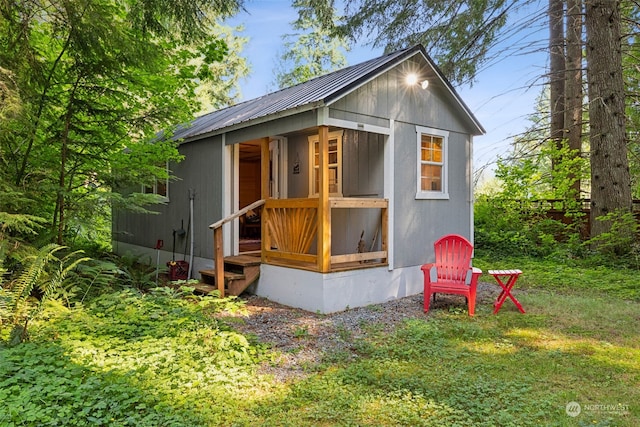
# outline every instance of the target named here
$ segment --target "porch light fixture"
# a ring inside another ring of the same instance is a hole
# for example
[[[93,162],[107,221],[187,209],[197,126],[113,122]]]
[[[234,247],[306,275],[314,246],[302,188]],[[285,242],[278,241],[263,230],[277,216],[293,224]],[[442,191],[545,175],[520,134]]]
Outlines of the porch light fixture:
[[[411,86],[419,84],[422,89],[427,89],[429,84],[429,81],[425,79],[426,80],[419,81],[418,75],[414,73],[411,73],[406,76],[406,81],[407,85]]]

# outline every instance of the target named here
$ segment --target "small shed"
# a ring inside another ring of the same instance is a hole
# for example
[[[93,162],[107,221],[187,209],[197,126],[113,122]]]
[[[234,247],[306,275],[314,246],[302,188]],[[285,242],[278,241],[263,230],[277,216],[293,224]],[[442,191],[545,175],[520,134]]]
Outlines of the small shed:
[[[190,260],[191,277],[207,279],[232,266],[239,258],[253,257],[259,275],[256,280],[239,287],[228,286],[220,290],[240,294],[244,289],[284,304],[326,314],[423,292],[420,265],[432,260],[432,243],[443,234],[456,233],[473,239],[473,203],[472,166],[473,136],[485,133],[483,128],[422,47],[417,45],[324,75],[301,84],[198,117],[175,132],[184,162],[167,165],[179,180],[159,183],[149,190],[165,196],[166,202],[152,215],[114,211],[113,246],[117,252],[147,253],[155,263],[156,241],[173,242],[158,252],[163,263],[177,258]],[[175,230],[187,228],[189,232],[176,238]]]

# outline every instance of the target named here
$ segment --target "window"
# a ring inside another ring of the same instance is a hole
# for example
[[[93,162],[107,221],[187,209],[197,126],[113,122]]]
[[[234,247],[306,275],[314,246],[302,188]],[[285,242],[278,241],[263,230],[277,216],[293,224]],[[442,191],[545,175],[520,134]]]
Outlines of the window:
[[[168,175],[169,177],[168,161],[166,167],[167,178],[156,178],[153,185],[147,186],[143,186],[142,191],[145,194],[156,194],[162,196],[168,200],[168,186],[169,182]]]
[[[328,156],[329,192],[331,196],[335,196],[342,197],[342,141],[343,131],[330,132],[328,138]],[[317,196],[319,193],[319,135],[314,135],[309,137],[309,147],[311,171],[310,172],[309,196]]]
[[[447,167],[447,152],[448,132],[435,129],[425,128],[416,126],[417,138],[417,191],[416,198],[421,199],[448,199]]]

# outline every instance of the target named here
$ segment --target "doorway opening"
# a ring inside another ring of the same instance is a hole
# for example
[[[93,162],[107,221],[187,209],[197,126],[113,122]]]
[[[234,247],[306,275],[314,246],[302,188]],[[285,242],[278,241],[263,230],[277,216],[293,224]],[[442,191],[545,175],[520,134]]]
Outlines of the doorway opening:
[[[239,144],[239,191],[238,195],[239,209],[246,207],[261,198],[261,147],[260,142],[247,142]],[[239,219],[239,253],[259,251],[261,247],[261,209],[259,208],[248,212]]]

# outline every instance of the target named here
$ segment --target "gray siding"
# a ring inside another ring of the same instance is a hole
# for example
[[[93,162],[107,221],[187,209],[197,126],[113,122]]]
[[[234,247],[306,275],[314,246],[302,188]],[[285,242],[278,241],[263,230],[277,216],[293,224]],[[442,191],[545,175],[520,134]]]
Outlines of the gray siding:
[[[433,254],[433,242],[442,235],[456,233],[469,238],[471,233],[471,212],[470,193],[471,177],[469,173],[470,138],[467,134],[449,133],[448,166],[449,200],[416,200],[417,172],[417,154],[415,125],[401,124],[396,126],[395,165],[396,172],[394,185],[395,209],[394,245],[395,267],[403,267],[417,265],[432,260]]]
[[[317,124],[317,115],[315,110],[301,113],[294,115],[281,118],[267,122],[258,125],[229,132],[226,135],[226,144],[232,144],[239,143],[257,139],[269,136],[284,135],[293,132],[297,132],[301,130],[314,128]]]
[[[154,247],[158,239],[164,240],[164,251],[173,251],[173,231],[182,227],[187,231],[190,216],[189,189],[195,190],[194,209],[194,249],[194,256],[209,258],[213,257],[212,234],[208,226],[222,217],[223,180],[222,171],[222,144],[218,138],[198,141],[180,146],[179,151],[186,157],[181,163],[169,165],[173,174],[180,179],[169,184],[169,203],[150,208],[158,215],[142,214],[119,211],[114,212],[113,240],[145,247]],[[187,237],[176,237],[176,259],[183,259]]]
[[[470,145],[472,128],[446,87],[425,69],[425,64],[411,60],[384,74],[332,104],[332,117],[354,120],[365,124],[380,125],[386,118],[394,120],[395,165],[394,192],[395,203],[394,242],[394,267],[404,267],[422,264],[433,256],[432,244],[440,236],[450,233],[456,233],[471,237],[470,168],[471,149]],[[448,163],[449,200],[416,200],[417,172],[417,152],[416,125],[449,131]],[[426,91],[418,86],[408,87],[405,83],[405,77],[409,70],[420,70],[430,83]],[[379,158],[382,163],[382,153]]]
[[[289,165],[288,170],[284,172],[287,173],[288,198],[304,198],[309,196],[309,175],[310,171],[309,158],[309,149],[308,138],[312,133],[308,134],[300,134],[290,135],[287,141],[288,153],[287,153]],[[294,173],[294,165],[300,166],[296,171],[300,173]]]
[[[450,94],[447,87],[436,79],[434,74],[425,68],[426,64],[411,60],[385,73],[353,92],[331,104],[332,111],[331,116],[338,118],[343,118],[374,125],[388,126],[388,119],[408,123],[415,124],[464,133],[470,133],[472,129],[469,122],[461,112],[460,108]],[[408,70],[419,70],[422,69],[423,76],[431,82],[425,91],[419,86],[406,86],[405,79]]]

